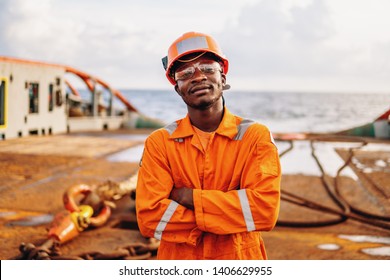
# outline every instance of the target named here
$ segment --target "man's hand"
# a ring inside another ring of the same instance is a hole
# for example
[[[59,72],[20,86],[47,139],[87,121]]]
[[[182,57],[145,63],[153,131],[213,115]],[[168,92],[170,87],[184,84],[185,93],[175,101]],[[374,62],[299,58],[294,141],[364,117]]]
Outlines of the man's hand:
[[[169,198],[175,201],[185,207],[192,210],[194,209],[193,202],[193,190],[194,189],[185,187],[179,188],[173,187]]]

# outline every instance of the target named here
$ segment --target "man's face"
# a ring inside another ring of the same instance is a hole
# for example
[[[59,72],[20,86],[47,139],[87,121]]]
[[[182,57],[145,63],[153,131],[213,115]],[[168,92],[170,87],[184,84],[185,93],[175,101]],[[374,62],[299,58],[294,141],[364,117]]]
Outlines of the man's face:
[[[213,106],[221,98],[223,85],[225,84],[226,78],[225,74],[222,72],[222,68],[220,64],[214,60],[206,56],[202,56],[190,62],[183,63],[176,68],[175,73],[175,79],[177,82],[175,89],[189,107],[200,110],[205,110]]]

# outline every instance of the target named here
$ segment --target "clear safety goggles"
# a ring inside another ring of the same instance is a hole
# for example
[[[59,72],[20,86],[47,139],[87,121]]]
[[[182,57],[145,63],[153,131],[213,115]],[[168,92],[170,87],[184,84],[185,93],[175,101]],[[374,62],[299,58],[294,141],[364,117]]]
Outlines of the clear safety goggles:
[[[206,75],[211,75],[217,72],[217,71],[222,72],[221,66],[217,63],[205,63],[200,62],[193,64],[190,66],[180,69],[176,71],[174,76],[175,80],[185,80],[189,79],[193,77],[197,69]]]

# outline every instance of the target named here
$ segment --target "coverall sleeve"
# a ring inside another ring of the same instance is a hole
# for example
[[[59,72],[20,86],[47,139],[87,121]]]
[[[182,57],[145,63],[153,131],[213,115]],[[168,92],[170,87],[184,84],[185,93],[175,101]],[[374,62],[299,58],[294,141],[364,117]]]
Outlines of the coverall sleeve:
[[[162,132],[160,134],[156,133],[151,135],[146,141],[143,156],[140,165],[136,193],[136,205],[137,219],[140,231],[145,236],[150,237],[154,237],[159,240],[164,240],[169,242],[184,243],[195,246],[202,233],[197,227],[194,212],[168,198],[173,187],[173,181],[169,164],[166,156]]]
[[[199,228],[204,231],[216,234],[228,234],[253,231],[266,231],[270,230],[275,226],[278,216],[280,204],[280,190],[281,168],[277,149],[268,130],[260,129],[254,127],[251,132],[247,131],[249,135],[245,135],[245,141],[249,141],[251,147],[241,174],[240,185],[240,189],[225,192],[218,190],[194,190],[193,196],[196,219]]]

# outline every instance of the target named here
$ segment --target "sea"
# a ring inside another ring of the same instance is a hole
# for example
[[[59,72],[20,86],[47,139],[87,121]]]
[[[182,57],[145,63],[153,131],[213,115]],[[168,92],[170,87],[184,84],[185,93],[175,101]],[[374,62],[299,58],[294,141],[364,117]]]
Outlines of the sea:
[[[378,94],[322,93],[278,92],[253,92],[225,91],[224,96],[226,105],[232,113],[257,121],[267,126],[272,133],[296,132],[331,133],[362,125],[371,122],[390,109],[390,94]],[[144,115],[161,120],[167,124],[184,117],[187,113],[187,108],[181,98],[175,91],[151,90],[121,90],[122,94]],[[312,155],[310,141],[300,141],[294,145],[294,149],[281,158],[283,174],[299,174],[321,176],[321,171]],[[332,143],[316,143],[317,155],[327,174],[335,177],[339,168],[345,164],[335,151],[338,148],[349,148],[361,145],[357,143],[334,142]],[[125,161],[138,162],[143,152],[143,143],[127,150],[111,155],[108,159],[112,161]],[[369,144],[364,149],[384,151],[390,151],[390,144]],[[390,158],[385,161],[378,163],[377,169],[382,172],[390,172]],[[282,141],[275,141],[280,153],[288,149],[289,143]],[[356,179],[358,178],[351,169],[346,168],[343,175]],[[147,135],[135,135],[136,140],[143,140]],[[361,168],[368,172],[368,167],[361,164]]]
[[[268,92],[264,91],[254,92],[234,91],[224,91],[225,104],[232,113],[257,121],[265,125],[273,132],[309,132],[322,133],[335,132],[371,122],[390,109],[390,88],[388,94],[369,93],[314,93],[306,92]],[[168,124],[185,116],[187,112],[187,108],[179,95],[173,90],[121,90],[122,94],[142,113],[150,117],[159,119]]]

